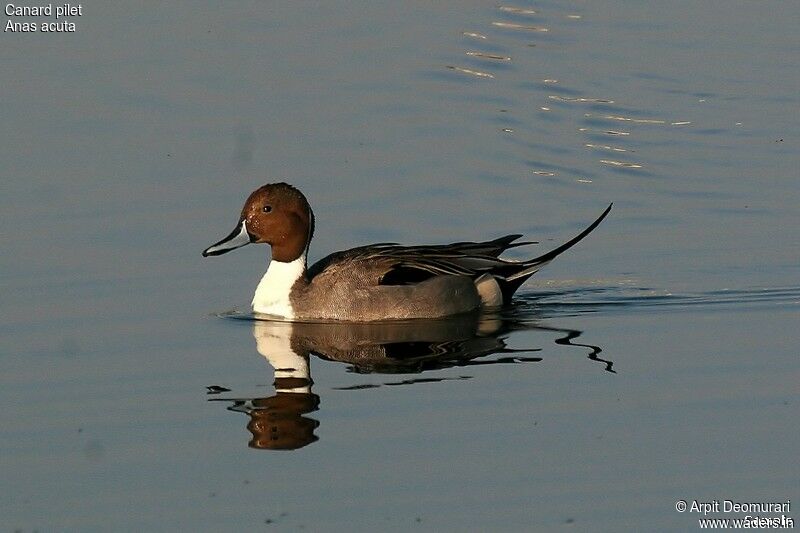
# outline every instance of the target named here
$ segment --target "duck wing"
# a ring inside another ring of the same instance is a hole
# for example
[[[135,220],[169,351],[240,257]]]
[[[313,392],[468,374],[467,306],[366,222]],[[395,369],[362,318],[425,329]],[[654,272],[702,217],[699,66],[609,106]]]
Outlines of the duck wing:
[[[359,278],[371,285],[400,285],[417,283],[438,275],[457,275],[475,277],[509,262],[497,258],[504,251],[510,248],[535,243],[527,242],[514,243],[521,235],[516,234],[482,242],[462,242],[440,245],[405,246],[394,243],[380,243],[351,249],[334,253],[320,260],[308,269],[309,280],[322,276],[336,276],[340,274]]]
[[[405,246],[394,243],[382,243],[355,248],[329,255],[311,266],[308,271],[309,279],[331,276],[334,281],[340,275],[351,278],[358,278],[363,285],[405,285],[419,283],[435,276],[448,275],[466,276],[475,279],[486,274],[490,275],[498,282],[503,294],[503,301],[508,302],[513,294],[522,283],[559,255],[579,242],[598,226],[611,210],[612,203],[597,219],[577,236],[551,251],[537,257],[521,261],[503,259],[498,256],[507,249],[535,243],[531,242],[514,242],[522,236],[514,234],[483,242],[460,242],[442,245]]]

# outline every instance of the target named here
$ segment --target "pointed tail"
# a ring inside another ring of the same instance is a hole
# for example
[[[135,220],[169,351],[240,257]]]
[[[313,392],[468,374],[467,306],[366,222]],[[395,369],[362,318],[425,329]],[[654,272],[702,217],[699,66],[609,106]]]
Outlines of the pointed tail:
[[[565,243],[549,252],[535,258],[530,259],[520,263],[521,269],[505,277],[505,280],[500,282],[503,294],[503,301],[508,302],[513,294],[522,283],[551,261],[556,257],[575,245],[583,239],[597,227],[606,217],[614,206],[612,202],[599,217],[595,221],[579,234]]]

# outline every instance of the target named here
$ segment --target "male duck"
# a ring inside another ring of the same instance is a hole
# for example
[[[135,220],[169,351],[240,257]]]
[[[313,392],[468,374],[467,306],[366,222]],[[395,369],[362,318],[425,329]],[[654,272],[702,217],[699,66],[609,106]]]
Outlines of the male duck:
[[[543,266],[588,235],[609,213],[611,205],[586,229],[570,241],[543,255],[520,262],[498,258],[501,253],[510,248],[532,243],[514,241],[522,235],[510,235],[486,242],[462,242],[444,245],[406,246],[390,243],[373,244],[334,253],[322,259],[307,269],[307,254],[314,229],[314,215],[306,198],[299,190],[286,183],[265,184],[252,193],[244,204],[238,224],[230,235],[203,251],[203,256],[219,255],[251,243],[268,243],[272,249],[272,260],[255,293],[252,303],[253,311],[292,320],[336,320],[360,322],[440,317],[472,311],[480,307],[500,306],[508,303],[519,286]]]

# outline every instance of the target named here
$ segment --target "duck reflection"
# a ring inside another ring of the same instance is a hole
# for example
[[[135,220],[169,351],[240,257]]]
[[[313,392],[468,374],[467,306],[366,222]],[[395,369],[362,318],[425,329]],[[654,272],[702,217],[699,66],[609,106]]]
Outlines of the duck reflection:
[[[591,347],[590,359],[603,362],[610,372],[612,363],[598,358],[600,347],[571,343],[572,339],[580,335],[579,331],[534,327],[487,314],[474,314],[446,319],[379,323],[360,323],[286,322],[259,320],[239,315],[228,317],[252,319],[256,349],[274,369],[274,395],[261,398],[215,398],[210,401],[231,402],[228,410],[245,413],[250,417],[247,427],[251,434],[250,447],[259,449],[290,450],[301,448],[319,439],[314,433],[320,422],[308,415],[319,409],[320,397],[311,391],[310,356],[348,364],[351,372],[362,374],[418,374],[431,370],[479,365],[539,362],[542,358],[526,355],[542,350],[538,348],[514,349],[507,347],[504,335],[515,329],[541,329],[565,333],[555,343]],[[385,386],[468,378],[468,376],[423,378],[388,381]],[[357,385],[340,389],[358,389],[376,387],[380,385]]]
[[[256,341],[256,348],[267,360],[274,369],[274,382],[275,394],[271,397],[239,399],[215,399],[211,401],[231,401],[228,410],[245,413],[250,419],[246,427],[251,434],[249,447],[257,449],[290,450],[301,448],[317,440],[314,430],[320,425],[318,421],[305,415],[317,410],[320,402],[319,397],[311,391],[312,383],[309,366],[309,355],[307,351],[296,350],[292,345],[292,326],[288,324],[256,321],[254,325],[253,333]]]

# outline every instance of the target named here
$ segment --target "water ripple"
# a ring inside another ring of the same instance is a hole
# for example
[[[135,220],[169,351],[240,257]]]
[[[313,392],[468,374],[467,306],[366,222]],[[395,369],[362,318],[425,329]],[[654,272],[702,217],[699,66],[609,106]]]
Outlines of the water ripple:
[[[772,287],[741,289],[723,289],[692,293],[674,293],[668,290],[643,287],[618,286],[566,288],[518,295],[511,313],[516,316],[534,315],[551,317],[567,315],[571,316],[599,312],[640,312],[644,310],[659,311],[678,311],[701,307],[750,308],[757,307],[800,306],[800,287]]]
[[[575,137],[576,146],[554,146],[552,142],[540,145],[551,157],[558,158],[575,152],[574,148],[597,150],[603,158],[595,160],[606,172],[623,173],[638,177],[650,175],[649,168],[660,168],[651,164],[645,147],[650,140],[647,136],[658,135],[658,131],[647,131],[647,126],[690,127],[694,122],[686,117],[658,116],[669,114],[654,108],[631,108],[616,94],[596,94],[591,87],[574,86],[571,76],[562,71],[543,72],[532,77],[535,61],[554,44],[567,45],[576,27],[571,25],[568,32],[564,32],[568,20],[575,21],[583,17],[573,12],[548,13],[526,6],[500,4],[482,26],[460,32],[465,37],[471,38],[470,46],[462,49],[462,60],[452,59],[447,68],[459,74],[464,85],[469,78],[496,79],[495,83],[483,85],[480,90],[501,93],[511,87],[511,104],[504,104],[503,112],[513,114],[517,121],[514,125],[501,120],[498,128],[507,140],[529,148],[537,144],[529,142],[531,131],[542,132],[550,125],[572,120],[577,130]],[[534,168],[535,176],[552,177],[547,171],[551,162]],[[582,177],[579,169],[576,181],[582,184],[593,183],[592,176]],[[534,95],[535,100],[515,98],[519,91]],[[636,145],[632,135],[634,130],[645,138]],[[623,154],[637,152],[636,160],[630,161]],[[541,40],[544,46],[535,50],[530,49],[538,45],[531,40]],[[613,143],[607,140],[608,136],[617,138]],[[524,127],[529,123],[535,126]]]
[[[587,118],[603,119],[624,122],[629,122],[639,124],[671,125],[675,126],[691,124],[691,121],[670,121],[662,119],[640,119],[618,115],[595,115],[588,113],[583,116]]]
[[[469,51],[465,52],[467,56],[476,57],[482,59],[498,61],[511,61],[511,57],[507,56],[503,56],[476,51]]]
[[[629,136],[630,132],[621,131],[617,130],[592,130],[589,128],[581,127],[577,131],[588,133],[598,133],[606,135],[623,136]]]
[[[485,40],[488,38],[484,35],[476,32],[474,32],[465,31],[461,34],[467,37]]]
[[[518,15],[533,15],[537,13],[535,10],[527,8],[523,8],[511,6],[500,6],[497,8],[501,11]]]
[[[565,102],[576,103],[600,103],[613,104],[614,100],[598,98],[572,97],[567,97],[556,95],[549,95],[548,98],[554,100]]]
[[[548,32],[551,30],[545,27],[528,25],[516,23],[494,21],[490,24],[493,26],[506,29],[521,30],[535,32]]]
[[[643,165],[638,163],[633,163],[614,160],[605,159],[601,159],[600,162],[601,163],[614,167],[620,168],[633,169],[643,168]]]
[[[607,145],[599,145],[591,143],[586,143],[585,146],[589,148],[605,150],[617,152],[628,152],[628,150],[623,148],[615,147]]]
[[[488,78],[493,79],[495,76],[492,74],[487,72],[475,70],[463,67],[447,65],[446,68],[454,71],[473,76],[481,78]]]

